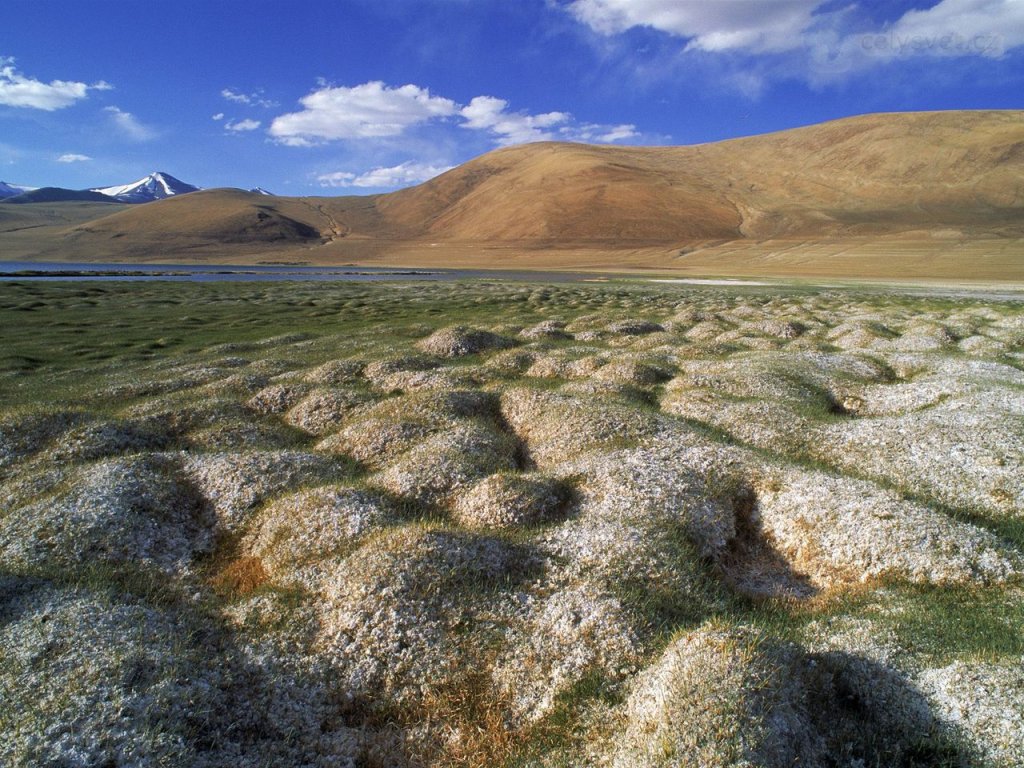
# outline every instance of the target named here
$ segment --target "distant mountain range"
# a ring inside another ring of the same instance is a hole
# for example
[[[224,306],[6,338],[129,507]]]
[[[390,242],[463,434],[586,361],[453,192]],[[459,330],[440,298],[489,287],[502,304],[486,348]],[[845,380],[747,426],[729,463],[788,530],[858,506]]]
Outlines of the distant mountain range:
[[[37,188],[25,186],[10,184],[6,182],[0,181],[0,199],[3,199],[15,196],[35,190]]]
[[[43,187],[9,196],[0,201],[9,204],[49,203],[77,201],[86,202],[116,203],[118,201],[98,192],[90,190],[72,190],[54,187]]]
[[[37,188],[0,182],[0,201],[7,203],[29,203],[79,201],[123,203],[133,204],[146,203],[178,195],[199,191],[199,187],[184,182],[165,172],[154,172],[143,178],[128,184],[81,190],[76,190],[54,187]]]
[[[154,257],[246,262],[257,260],[468,268],[649,269],[693,270],[712,275],[790,274],[1024,280],[1024,110],[899,113],[866,115],[774,133],[694,146],[636,147],[543,142],[496,149],[417,186],[386,194],[333,197],[266,196],[241,189],[212,189],[183,195],[169,180],[127,186],[145,194],[167,196],[148,205],[0,205],[0,252],[26,257],[130,262]],[[100,189],[137,199],[131,189]]]

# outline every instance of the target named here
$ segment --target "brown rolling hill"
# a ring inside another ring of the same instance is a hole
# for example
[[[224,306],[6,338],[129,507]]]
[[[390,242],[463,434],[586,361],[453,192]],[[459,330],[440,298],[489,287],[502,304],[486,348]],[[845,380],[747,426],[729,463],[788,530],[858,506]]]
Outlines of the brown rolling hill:
[[[781,274],[786,272],[784,252],[802,248],[803,271],[814,275],[812,245],[875,243],[932,243],[937,262],[956,257],[955,247],[978,242],[996,243],[1003,257],[997,270],[1017,269],[1024,280],[1024,251],[1024,111],[958,111],[867,115],[760,136],[685,147],[624,147],[553,143],[523,145],[490,152],[421,185],[386,195],[321,198],[270,197],[233,190],[210,190],[134,207],[84,223],[36,233],[40,248],[29,255],[76,259],[162,260],[191,258],[231,261],[286,257],[312,263],[366,262],[468,266],[697,268],[737,274],[749,256],[751,274],[764,274],[757,257],[772,256]],[[731,267],[722,259],[701,263],[701,255],[735,253]],[[945,275],[956,264],[931,270]],[[857,270],[847,257],[841,270]]]

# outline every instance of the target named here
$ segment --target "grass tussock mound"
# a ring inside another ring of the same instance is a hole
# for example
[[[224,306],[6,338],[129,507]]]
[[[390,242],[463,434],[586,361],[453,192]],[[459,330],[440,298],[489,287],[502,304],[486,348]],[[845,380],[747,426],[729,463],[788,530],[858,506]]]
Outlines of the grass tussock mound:
[[[364,538],[395,520],[395,514],[386,501],[375,495],[358,489],[334,486],[323,486],[302,491],[282,497],[270,504],[253,527],[244,548],[257,558],[270,577],[288,579],[297,569],[352,549]]]
[[[105,564],[129,564],[154,567],[171,573],[190,569],[193,556],[208,549],[212,543],[213,520],[196,492],[177,478],[175,462],[153,456],[109,460],[86,466],[74,473],[64,490],[30,505],[7,512],[0,522],[0,564],[12,570]]]
[[[517,528],[555,521],[570,500],[570,491],[564,484],[542,475],[504,474],[499,473],[486,478],[458,497],[453,510],[454,517],[458,522],[471,528]]]
[[[960,759],[956,745],[943,735],[941,724],[930,714],[926,701],[905,678],[866,660],[841,654],[808,654],[798,646],[772,643],[743,628],[711,627],[686,634],[670,645],[660,660],[638,678],[624,708],[625,724],[612,761],[613,766],[673,766],[691,763],[710,766],[749,764],[761,766],[824,765],[836,761],[890,765],[919,760],[940,764]]]
[[[489,331],[460,326],[438,330],[418,343],[417,347],[426,353],[446,358],[456,358],[479,353],[490,350],[506,349],[514,345],[514,341]]]
[[[1013,301],[909,293],[631,283],[480,284],[261,283],[258,293],[244,283],[24,283],[0,289],[0,606],[0,763],[13,765],[378,766],[750,766],[1015,765],[1020,762],[1022,623],[1024,314]]]
[[[448,684],[466,675],[470,658],[481,658],[488,633],[485,606],[494,605],[496,597],[530,574],[532,562],[529,552],[494,539],[414,528],[396,531],[369,542],[339,564],[336,573],[329,580],[320,641],[326,657],[334,664],[338,680],[338,694],[350,700],[360,700],[372,708],[417,703],[428,689]]]

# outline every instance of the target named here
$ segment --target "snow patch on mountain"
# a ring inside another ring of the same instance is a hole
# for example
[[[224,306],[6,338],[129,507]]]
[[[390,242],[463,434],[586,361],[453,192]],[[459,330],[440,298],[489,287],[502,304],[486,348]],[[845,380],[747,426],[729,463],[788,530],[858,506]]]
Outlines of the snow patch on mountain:
[[[185,183],[165,172],[155,172],[130,184],[92,189],[92,191],[104,194],[126,203],[139,203],[162,199],[173,196],[198,191],[198,187]]]
[[[12,184],[6,182],[0,181],[0,199],[11,197],[35,190],[38,188],[28,186]]]

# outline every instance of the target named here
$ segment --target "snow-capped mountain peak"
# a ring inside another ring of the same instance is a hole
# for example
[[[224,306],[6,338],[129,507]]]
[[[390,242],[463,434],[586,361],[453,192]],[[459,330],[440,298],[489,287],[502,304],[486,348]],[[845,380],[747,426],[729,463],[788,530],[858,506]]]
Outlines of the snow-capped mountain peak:
[[[198,187],[183,182],[164,172],[155,172],[130,184],[100,188],[90,190],[110,196],[122,202],[131,203],[147,202],[177,195],[198,191]]]
[[[272,192],[270,192],[265,189],[261,187],[256,187],[249,190],[249,192],[267,196],[274,196]]]
[[[14,196],[33,191],[38,188],[28,186],[12,184],[6,182],[0,181],[0,199]]]

